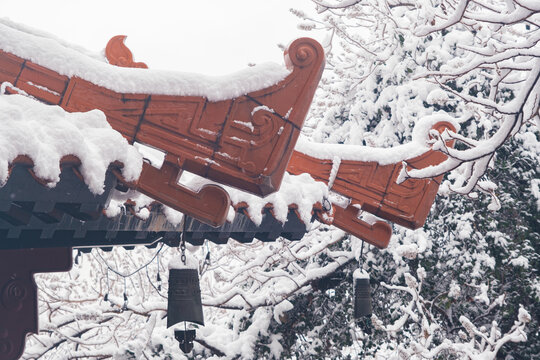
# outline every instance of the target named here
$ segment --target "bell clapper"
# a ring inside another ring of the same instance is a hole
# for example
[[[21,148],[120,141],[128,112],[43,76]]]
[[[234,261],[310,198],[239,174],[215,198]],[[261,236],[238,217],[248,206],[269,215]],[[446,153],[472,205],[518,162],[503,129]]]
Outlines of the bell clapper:
[[[175,339],[179,342],[179,346],[181,350],[185,353],[188,353],[192,351],[194,345],[193,342],[196,336],[196,331],[193,329],[186,330],[188,329],[184,330],[175,330]]]

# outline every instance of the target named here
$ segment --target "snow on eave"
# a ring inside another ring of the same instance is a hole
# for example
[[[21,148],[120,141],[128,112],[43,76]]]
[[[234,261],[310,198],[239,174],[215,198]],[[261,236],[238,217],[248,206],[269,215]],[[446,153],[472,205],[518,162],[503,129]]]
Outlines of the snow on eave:
[[[369,162],[376,162],[382,165],[386,165],[398,163],[408,160],[421,155],[430,150],[430,146],[428,142],[429,132],[437,122],[447,122],[453,125],[457,129],[459,129],[459,125],[456,120],[443,111],[424,117],[417,122],[413,131],[412,142],[390,148],[379,148],[356,145],[316,143],[310,141],[304,136],[300,136],[298,141],[295,147],[295,151],[320,159],[327,159],[331,160],[337,157],[341,160],[347,160]]]
[[[313,207],[317,203],[323,203],[328,194],[328,186],[322,182],[314,180],[310,174],[304,173],[297,175],[293,175],[286,172],[279,190],[263,198],[245,192],[240,190],[227,187],[226,189],[230,197],[233,204],[247,203],[248,207],[246,209],[250,218],[256,225],[260,225],[263,219],[263,210],[266,206],[270,205],[274,216],[278,221],[284,224],[287,220],[288,213],[291,208],[295,208],[300,220],[307,226],[311,223]]]
[[[68,77],[76,76],[100,86],[122,93],[153,94],[187,96],[202,96],[211,101],[216,101],[235,98],[274,85],[286,77],[290,72],[285,66],[272,63],[260,64],[226,76],[208,76],[198,74],[146,69],[116,67],[100,60],[95,56],[91,57],[88,52],[71,46],[67,43],[58,40],[52,36],[17,25],[8,20],[0,18],[0,49],[4,51],[28,60]]]
[[[0,137],[0,184],[5,184],[9,177],[9,166],[18,155],[29,156],[34,164],[33,171],[37,177],[46,181],[53,187],[60,179],[60,162],[64,156],[73,155],[81,161],[80,171],[90,191],[95,194],[101,194],[104,190],[104,184],[106,173],[110,164],[117,161],[123,164],[122,173],[128,182],[138,178],[142,169],[142,155],[109,125],[104,114],[99,110],[94,110],[84,113],[68,113],[58,106],[47,105],[28,97],[20,95],[0,95],[0,122],[1,126]]]
[[[301,221],[308,226],[311,222],[313,208],[316,203],[323,203],[324,199],[328,196],[328,186],[322,182],[314,180],[309,174],[305,173],[298,175],[293,175],[286,172],[284,176],[279,190],[265,197],[260,197],[235,188],[216,183],[210,180],[188,172],[184,171],[179,183],[193,191],[199,191],[203,186],[211,184],[216,184],[222,187],[226,190],[230,197],[233,207],[243,203],[247,204],[246,210],[249,217],[257,226],[260,225],[263,219],[263,210],[270,205],[274,217],[283,224],[287,221],[287,217],[290,209],[294,208],[298,214]],[[233,221],[234,209],[230,208],[229,213],[230,217],[227,221]]]

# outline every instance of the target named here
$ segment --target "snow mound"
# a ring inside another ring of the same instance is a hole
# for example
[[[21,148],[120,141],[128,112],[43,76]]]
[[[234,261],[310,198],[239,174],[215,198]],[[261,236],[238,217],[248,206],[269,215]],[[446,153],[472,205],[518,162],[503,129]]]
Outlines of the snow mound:
[[[295,150],[310,156],[320,159],[332,159],[337,157],[343,160],[347,160],[369,162],[376,162],[382,165],[386,165],[393,164],[408,160],[421,155],[430,150],[429,137],[429,133],[433,126],[439,122],[446,122],[451,124],[457,129],[459,129],[459,125],[456,120],[443,111],[424,117],[416,123],[415,127],[412,134],[412,141],[406,144],[397,146],[390,148],[381,148],[356,145],[317,143],[309,141],[305,136],[300,136],[296,145]]]
[[[80,171],[91,192],[95,194],[103,194],[106,171],[111,163],[118,161],[124,164],[122,172],[127,181],[133,181],[138,178],[142,169],[142,155],[109,125],[103,112],[95,110],[84,113],[68,113],[58,106],[47,105],[21,95],[0,95],[0,121],[2,128],[0,135],[0,184],[4,184],[8,180],[10,163],[19,155],[25,155],[32,159],[36,176],[48,182],[53,187],[60,179],[60,162],[63,156],[74,155],[81,161]]]
[[[289,210],[289,206],[295,204],[297,212],[301,221],[307,225],[311,223],[313,205],[318,202],[322,203],[328,195],[328,188],[324,183],[314,180],[309,174],[305,173],[298,175],[292,175],[285,172],[280,189],[276,192],[262,198],[237,189],[219,184],[228,192],[233,204],[248,203],[247,211],[251,220],[257,225],[260,225],[263,219],[263,209],[267,204],[271,204],[274,217],[282,223],[286,223]],[[180,179],[180,183],[185,186],[194,191],[199,191],[205,184],[218,184],[209,180],[185,171]],[[227,220],[232,221],[234,218]]]

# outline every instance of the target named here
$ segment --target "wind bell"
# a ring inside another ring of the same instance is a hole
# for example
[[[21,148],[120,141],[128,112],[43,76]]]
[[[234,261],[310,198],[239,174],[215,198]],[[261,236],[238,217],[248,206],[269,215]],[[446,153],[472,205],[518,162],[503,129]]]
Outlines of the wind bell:
[[[372,313],[371,290],[370,289],[370,277],[367,271],[362,269],[363,263],[363,254],[364,242],[362,242],[359,259],[359,268],[355,270],[353,274],[354,292],[354,318],[359,319],[366,316],[370,316]]]
[[[354,284],[354,297],[355,301],[354,306],[354,317],[357,319],[361,318],[365,316],[370,316],[372,313],[372,307],[370,285],[370,277],[366,270],[356,269],[353,274]]]
[[[204,326],[204,321],[197,265],[193,266],[187,263],[185,252],[186,248],[184,240],[182,236],[181,249],[182,253],[180,261],[174,260],[169,263],[168,311],[167,326],[168,328],[183,321],[184,323],[184,330],[175,330],[175,337],[179,344],[181,350],[185,353],[191,352],[193,348],[193,342],[196,336],[195,329],[187,329],[187,322],[192,322]]]

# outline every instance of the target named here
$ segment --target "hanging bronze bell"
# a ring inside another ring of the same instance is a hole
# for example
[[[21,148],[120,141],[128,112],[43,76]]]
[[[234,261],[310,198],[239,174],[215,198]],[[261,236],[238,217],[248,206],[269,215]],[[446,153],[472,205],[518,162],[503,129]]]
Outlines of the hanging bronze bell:
[[[366,277],[354,278],[354,296],[355,300],[354,307],[354,317],[357,319],[366,316],[370,316],[372,313],[372,305],[371,298],[370,283],[369,276]]]
[[[204,326],[204,321],[200,287],[197,269],[192,269],[186,268],[184,269],[170,269],[169,274],[168,307],[168,311],[167,328],[183,321],[187,321],[199,324]]]

